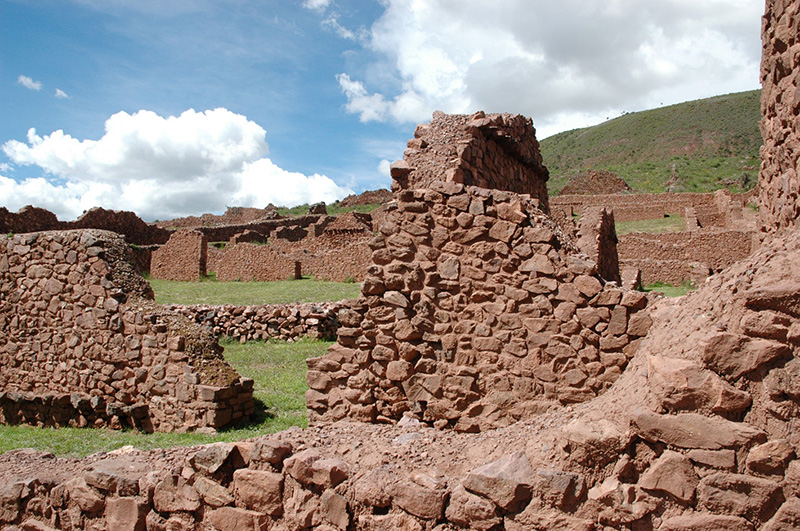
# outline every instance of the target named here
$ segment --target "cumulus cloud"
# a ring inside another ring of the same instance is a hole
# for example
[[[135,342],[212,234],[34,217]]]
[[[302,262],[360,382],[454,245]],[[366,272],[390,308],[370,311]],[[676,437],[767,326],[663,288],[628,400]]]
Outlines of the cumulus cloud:
[[[59,99],[67,99],[70,97],[62,90],[57,88],[55,91],[54,96],[55,97]]]
[[[39,91],[42,87],[42,83],[39,81],[34,81],[31,77],[20,75],[17,80],[17,83],[21,85],[30,90]]]
[[[332,0],[305,0],[302,5],[306,8],[319,12],[323,12],[330,4]]]
[[[346,110],[359,115],[361,121],[388,120],[411,122],[429,119],[433,109],[463,113],[477,110],[519,112],[533,117],[539,129],[553,129],[612,116],[627,111],[724,93],[757,88],[760,53],[760,16],[764,5],[754,0],[661,1],[613,0],[606,2],[523,0],[508,0],[502,9],[485,0],[448,1],[385,0],[386,10],[370,29],[369,48],[380,58],[358,75],[345,72],[336,77],[347,100]]]
[[[187,215],[222,211],[227,206],[266,206],[269,202],[288,206],[317,201],[331,202],[353,192],[323,175],[308,176],[283,170],[266,157],[268,149],[263,128],[245,117],[222,108],[201,112],[189,110],[178,116],[162,117],[151,111],[115,114],[106,121],[104,135],[98,140],[79,140],[60,130],[40,137],[34,129],[29,130],[26,143],[11,139],[1,147],[15,165],[39,166],[45,172],[45,176],[19,181],[5,177],[0,180],[0,203],[15,209],[30,203],[50,209],[64,219],[74,218],[84,210],[96,206],[134,211],[146,219],[165,219]]]

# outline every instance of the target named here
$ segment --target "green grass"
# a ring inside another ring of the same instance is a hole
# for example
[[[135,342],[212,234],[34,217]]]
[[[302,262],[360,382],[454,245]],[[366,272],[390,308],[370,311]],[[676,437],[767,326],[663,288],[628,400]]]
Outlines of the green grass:
[[[685,217],[677,215],[672,216],[647,220],[619,222],[615,222],[615,229],[618,236],[621,235],[640,232],[645,233],[653,233],[680,232],[685,230]]]
[[[591,169],[613,171],[637,192],[707,192],[726,187],[735,192],[752,188],[757,180],[759,164],[759,150],[763,142],[758,125],[760,118],[760,90],[704,99],[640,112],[628,113],[592,127],[563,132],[540,141],[541,153],[551,176],[547,191],[555,196],[574,174]]]
[[[676,286],[659,282],[648,285],[642,288],[642,291],[647,292],[658,292],[664,294],[665,297],[679,297],[685,295],[696,288],[690,280],[685,280],[680,286]]]
[[[225,304],[240,305],[283,304],[297,302],[324,302],[358,298],[360,291],[360,283],[320,281],[308,278],[293,280],[267,282],[222,282],[210,279],[199,282],[186,282],[148,279],[155,293],[155,301],[160,304],[182,304],[189,305],[200,304],[221,305]]]
[[[293,426],[305,427],[307,423],[304,394],[307,389],[305,381],[306,368],[305,359],[322,355],[332,343],[307,339],[303,339],[292,343],[278,341],[239,343],[224,340],[225,357],[240,374],[255,379],[254,396],[257,401],[257,413],[253,423],[245,427],[229,429],[214,435],[163,433],[146,434],[133,431],[123,431],[104,429],[54,428],[40,428],[28,426],[0,426],[0,453],[19,448],[34,448],[40,451],[49,451],[55,454],[79,457],[102,451],[110,451],[126,445],[131,445],[144,450],[155,448],[204,444],[223,441],[234,441],[277,432]]]
[[[383,204],[377,203],[373,204],[357,205],[349,207],[341,207],[337,203],[326,205],[327,215],[338,215],[347,212],[354,212],[369,213],[379,208]],[[304,204],[293,207],[277,207],[277,211],[280,215],[290,217],[302,216],[308,214],[309,204]]]

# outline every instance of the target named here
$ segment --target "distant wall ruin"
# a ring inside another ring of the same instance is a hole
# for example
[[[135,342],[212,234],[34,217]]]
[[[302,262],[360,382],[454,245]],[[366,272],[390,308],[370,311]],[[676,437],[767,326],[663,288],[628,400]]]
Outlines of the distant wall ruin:
[[[210,332],[152,303],[150,287],[133,269],[128,259],[128,248],[120,236],[106,231],[75,230],[19,234],[0,237],[0,390],[0,421],[8,424],[27,423],[46,425],[133,427],[149,431],[183,431],[206,427],[220,428],[253,413],[252,380],[243,379],[223,360],[220,347]]]
[[[205,277],[207,272],[207,241],[205,235],[199,231],[188,229],[180,229],[172,234],[166,244],[152,252],[150,263],[150,273],[152,278],[179,281],[198,281]]]
[[[768,232],[797,226],[800,215],[800,67],[800,15],[797,11],[797,3],[791,0],[768,0],[762,26],[763,57],[760,76],[762,87],[761,105],[762,117],[760,125],[764,142],[759,180],[759,213],[763,229]]]

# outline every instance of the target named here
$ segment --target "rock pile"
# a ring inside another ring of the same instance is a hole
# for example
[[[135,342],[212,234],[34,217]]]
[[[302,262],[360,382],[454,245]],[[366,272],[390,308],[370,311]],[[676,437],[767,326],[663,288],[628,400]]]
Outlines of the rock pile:
[[[334,340],[339,327],[338,312],[349,307],[347,301],[327,303],[309,303],[251,306],[170,305],[169,309],[185,316],[196,323],[210,327],[215,336],[224,336],[241,341],[276,339],[291,341],[304,337],[309,337],[317,339]]]
[[[219,345],[209,331],[155,305],[149,285],[133,269],[128,260],[128,248],[118,234],[101,231],[34,232],[0,239],[0,421],[11,424],[22,422],[44,425],[135,427],[149,431],[183,431],[206,427],[218,428],[247,417],[253,412],[252,380],[243,379],[223,360]]]
[[[622,179],[612,172],[600,170],[590,170],[571,177],[568,182],[560,192],[560,194],[567,195],[602,194],[616,194],[629,192],[633,191],[628,184]]]

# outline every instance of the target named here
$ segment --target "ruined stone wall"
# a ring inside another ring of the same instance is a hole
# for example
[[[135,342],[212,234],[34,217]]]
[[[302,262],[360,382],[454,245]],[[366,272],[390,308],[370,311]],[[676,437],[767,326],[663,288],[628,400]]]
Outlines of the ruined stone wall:
[[[173,233],[166,244],[152,252],[150,264],[150,273],[153,278],[177,281],[199,281],[207,274],[207,243],[205,235],[199,231],[188,229],[181,229]]]
[[[9,212],[6,207],[0,207],[0,234],[21,233],[49,230],[55,230],[61,228],[61,223],[53,213],[44,209],[35,207],[29,205],[22,208],[16,213]]]
[[[531,120],[521,115],[498,114],[449,115],[436,111],[430,123],[417,126],[414,136],[409,142],[402,161],[395,162],[392,166],[393,187],[410,189],[430,187],[433,182],[442,181],[509,191],[530,195],[544,212],[548,211],[546,183],[548,176],[547,169],[543,166],[539,146]]]
[[[725,213],[719,211],[717,193],[620,194],[586,195],[561,195],[550,198],[551,209],[565,210],[569,215],[580,214],[588,207],[607,207],[613,209],[616,222],[635,221],[662,218],[666,215],[683,215],[687,207],[694,207],[699,214],[703,213],[705,223],[701,222],[702,226],[725,226]],[[742,205],[753,195],[749,193],[731,195],[723,191],[728,199]]]
[[[580,221],[579,236],[577,243],[578,248],[597,264],[598,272],[603,279],[621,283],[619,260],[617,249],[617,239],[614,214],[610,209],[599,207],[587,207]]]
[[[252,380],[242,379],[222,358],[221,349],[210,332],[151,303],[152,290],[127,261],[128,249],[119,235],[105,231],[79,230],[22,234],[0,239],[0,410],[1,422],[52,425],[135,427],[146,430],[170,431],[223,426],[252,414]]]
[[[659,234],[633,233],[619,236],[617,247],[620,263],[625,266],[637,267],[642,270],[642,280],[644,284],[659,282],[674,284],[686,279],[702,278],[702,266],[713,271],[719,271],[750,255],[758,245],[754,232],[711,229]],[[689,275],[682,278],[675,278],[684,274]]]
[[[205,234],[209,242],[219,242],[228,241],[234,236],[247,230],[252,230],[267,235],[271,236],[281,229],[298,232],[305,231],[309,227],[319,221],[321,215],[308,215],[290,218],[261,220],[243,224],[236,224],[213,226],[202,226],[192,227]],[[301,235],[304,236],[305,232]]]
[[[579,256],[577,250],[529,196],[440,182],[428,189],[399,191],[396,195],[396,208],[389,211],[372,246],[374,250],[358,308],[340,314],[339,339],[326,356],[309,361],[307,401],[310,421],[330,421],[348,417],[360,420],[398,419],[407,411],[428,422],[469,432],[504,425],[546,409],[550,403],[583,402],[606,390],[619,375],[651,322],[640,310],[648,304],[644,295],[604,285],[593,262]]]
[[[174,311],[201,325],[208,326],[216,336],[224,336],[237,340],[266,340],[270,339],[295,340],[304,337],[328,340],[335,340],[339,326],[338,311],[349,308],[347,300],[338,302],[240,306],[226,305],[217,306],[203,305],[170,305],[169,309]]]
[[[761,103],[762,117],[760,125],[764,142],[759,180],[759,215],[765,231],[772,232],[789,227],[796,227],[800,208],[800,38],[800,15],[797,8],[797,3],[791,0],[768,0],[762,28],[763,55],[760,75],[762,87]]]
[[[240,243],[225,248],[215,264],[217,281],[266,281],[285,280],[301,278],[300,263],[272,249],[270,245],[262,245],[250,243]]]

